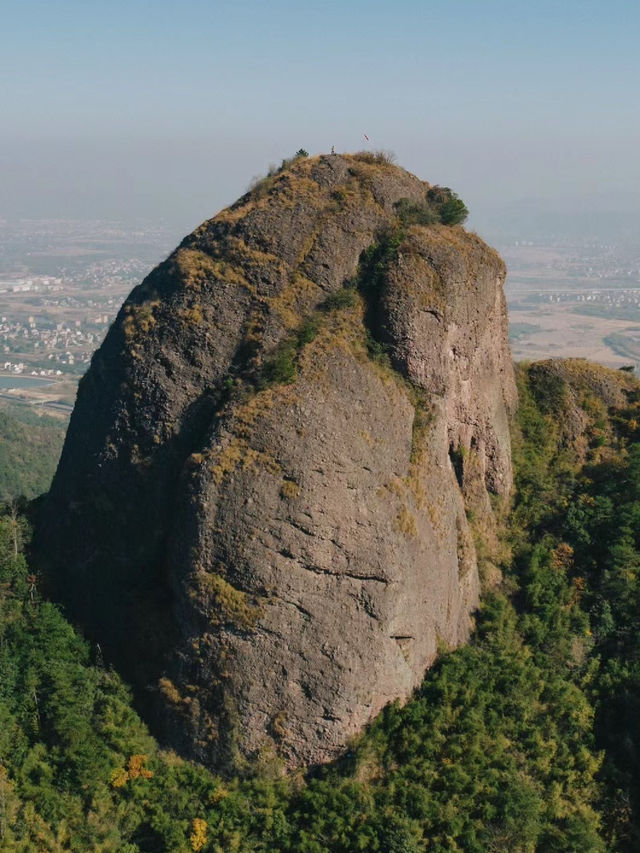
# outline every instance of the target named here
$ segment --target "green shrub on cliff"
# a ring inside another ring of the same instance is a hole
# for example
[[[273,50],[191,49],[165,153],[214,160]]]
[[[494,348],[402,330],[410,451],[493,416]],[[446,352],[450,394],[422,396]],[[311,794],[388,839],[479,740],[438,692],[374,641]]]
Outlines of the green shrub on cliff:
[[[468,216],[468,210],[466,206],[456,193],[447,187],[434,186],[428,190],[424,199],[420,201],[404,198],[399,200],[395,206],[396,212],[402,224],[406,226],[415,224],[427,226],[439,223],[446,225],[462,224]]]
[[[462,224],[466,219],[468,215],[468,210],[466,206],[456,193],[447,187],[438,187],[436,186],[429,189],[427,195],[427,199],[437,212],[440,220],[445,225],[451,225]]]

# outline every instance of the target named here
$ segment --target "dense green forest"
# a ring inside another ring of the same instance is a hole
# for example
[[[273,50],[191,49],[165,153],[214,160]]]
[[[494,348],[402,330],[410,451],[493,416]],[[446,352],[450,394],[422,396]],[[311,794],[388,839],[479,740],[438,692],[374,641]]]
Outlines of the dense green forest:
[[[44,492],[49,488],[60,454],[66,428],[66,423],[45,415],[39,415],[26,407],[4,406],[0,410],[0,502],[20,496],[32,498]]]
[[[410,703],[389,706],[338,763],[304,775],[283,776],[274,760],[266,758],[244,779],[224,780],[159,748],[133,710],[127,687],[101,660],[100,650],[81,639],[54,604],[45,600],[24,556],[28,538],[27,522],[8,511],[0,520],[0,849],[8,851],[266,851],[312,853],[454,851],[634,851],[640,849],[640,789],[638,782],[640,698],[640,387],[632,377],[576,362],[534,365],[519,371],[520,409],[513,435],[517,490],[502,542],[502,581],[486,591],[473,638],[467,647],[443,652]]]

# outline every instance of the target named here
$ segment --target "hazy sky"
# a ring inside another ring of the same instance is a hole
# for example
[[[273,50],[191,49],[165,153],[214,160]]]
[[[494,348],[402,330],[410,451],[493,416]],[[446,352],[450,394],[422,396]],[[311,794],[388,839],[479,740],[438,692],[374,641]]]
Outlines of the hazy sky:
[[[345,0],[234,0],[182,0],[2,0],[0,103],[0,216],[164,219],[186,230],[244,192],[252,176],[303,146],[311,152],[362,149],[366,132],[373,147],[395,150],[400,163],[427,180],[454,186],[480,220],[496,208],[537,198],[551,206],[584,198],[640,195],[640,89],[640,4],[635,0]]]

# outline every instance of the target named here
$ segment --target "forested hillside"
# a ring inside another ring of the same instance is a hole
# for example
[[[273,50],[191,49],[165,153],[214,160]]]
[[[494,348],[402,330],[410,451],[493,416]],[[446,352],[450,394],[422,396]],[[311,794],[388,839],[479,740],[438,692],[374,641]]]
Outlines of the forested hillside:
[[[24,407],[11,406],[0,408],[0,501],[21,496],[32,498],[44,492],[48,489],[55,471],[64,438],[66,423],[47,416],[41,416]]]
[[[637,780],[640,697],[640,386],[631,376],[578,362],[548,362],[519,370],[520,409],[513,437],[517,491],[500,547],[485,548],[486,591],[471,643],[442,655],[410,702],[388,707],[341,761],[311,773],[285,777],[274,755],[266,755],[240,779],[221,779],[160,749],[131,707],[128,691],[95,646],[81,640],[56,606],[42,597],[43,580],[32,573],[25,560],[26,524],[6,514],[0,522],[0,849],[10,851],[270,851],[310,853],[453,851],[636,851],[640,846],[640,792]],[[495,562],[499,561],[503,579],[498,582]]]

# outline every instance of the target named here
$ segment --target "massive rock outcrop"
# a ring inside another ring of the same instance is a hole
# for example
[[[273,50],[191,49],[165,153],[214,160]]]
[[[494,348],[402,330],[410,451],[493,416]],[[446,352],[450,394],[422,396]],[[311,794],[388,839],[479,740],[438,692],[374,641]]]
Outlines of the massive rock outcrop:
[[[81,383],[62,458],[38,529],[37,552],[51,584],[74,616],[132,682],[155,727],[178,751],[229,771],[260,754],[279,753],[290,766],[328,761],[390,700],[408,697],[434,659],[439,642],[453,647],[467,638],[479,587],[475,546],[467,516],[472,512],[477,527],[492,529],[492,495],[508,495],[511,483],[508,413],[516,401],[503,292],[504,267],[498,255],[461,226],[399,224],[397,203],[421,205],[430,186],[383,160],[355,155],[301,159],[198,228],[130,294]]]

